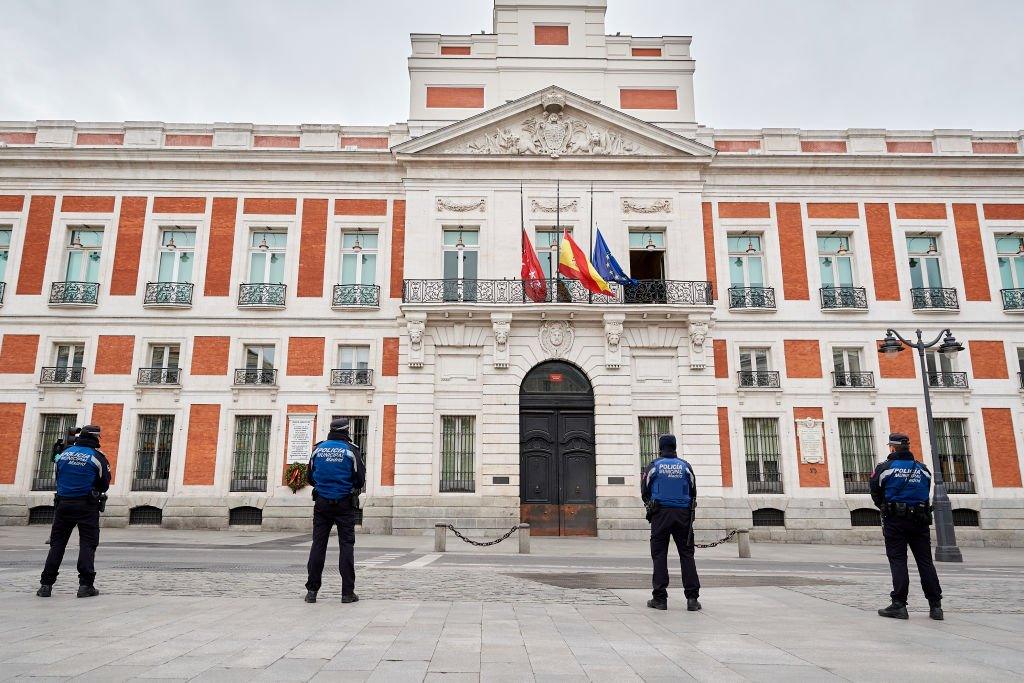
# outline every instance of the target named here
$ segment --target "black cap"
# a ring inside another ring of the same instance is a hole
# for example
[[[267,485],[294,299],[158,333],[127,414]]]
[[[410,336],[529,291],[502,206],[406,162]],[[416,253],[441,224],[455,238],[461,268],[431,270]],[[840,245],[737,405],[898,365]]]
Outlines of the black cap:
[[[910,441],[909,437],[905,434],[899,433],[890,433],[888,444],[891,446],[909,446]]]
[[[80,429],[82,435],[88,435],[99,436],[101,432],[100,426],[94,425],[86,425]]]
[[[664,434],[659,437],[659,453],[676,453],[677,444],[675,436],[671,434]]]
[[[330,431],[343,431],[349,429],[350,422],[347,417],[334,418],[330,423]]]

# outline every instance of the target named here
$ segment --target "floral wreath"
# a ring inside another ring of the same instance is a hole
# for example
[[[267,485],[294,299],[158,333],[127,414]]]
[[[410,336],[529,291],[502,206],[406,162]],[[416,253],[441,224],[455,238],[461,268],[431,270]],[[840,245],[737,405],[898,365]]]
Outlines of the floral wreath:
[[[295,494],[299,490],[306,487],[307,483],[306,478],[307,465],[300,463],[293,463],[287,466],[285,474],[285,483]]]

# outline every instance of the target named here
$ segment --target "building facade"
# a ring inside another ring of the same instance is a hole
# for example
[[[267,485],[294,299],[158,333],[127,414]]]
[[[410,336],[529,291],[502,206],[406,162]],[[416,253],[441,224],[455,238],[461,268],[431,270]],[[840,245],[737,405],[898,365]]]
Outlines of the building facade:
[[[662,432],[675,432],[700,481],[699,528],[708,538],[734,526],[752,526],[759,537],[795,541],[873,541],[879,536],[865,481],[892,431],[906,432],[929,459],[921,381],[932,387],[938,449],[963,543],[1024,544],[1024,495],[1020,454],[1024,408],[1024,132],[760,129],[720,131],[695,122],[689,37],[606,35],[604,0],[496,0],[490,35],[412,35],[409,122],[387,126],[36,122],[0,122],[0,425],[0,522],[16,524],[45,520],[52,504],[51,446],[68,425],[98,423],[115,473],[105,523],[211,528],[258,523],[275,530],[309,527],[309,489],[293,493],[284,476],[334,415],[349,415],[369,461],[363,528],[387,533],[423,533],[442,520],[483,536],[527,520],[538,533],[640,538],[645,533],[638,479]],[[537,249],[548,276],[562,228],[589,252],[598,229],[636,284],[614,285],[612,296],[591,295],[572,280],[521,281],[522,230]],[[888,327],[932,336],[949,326],[967,349],[954,358],[928,354],[924,378],[912,352],[882,357],[875,348]]]

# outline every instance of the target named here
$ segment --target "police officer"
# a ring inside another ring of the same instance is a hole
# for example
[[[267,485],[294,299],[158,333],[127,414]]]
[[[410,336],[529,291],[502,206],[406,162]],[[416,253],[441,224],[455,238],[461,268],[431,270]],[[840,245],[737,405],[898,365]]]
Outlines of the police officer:
[[[930,618],[942,621],[941,588],[932,558],[930,533],[931,513],[929,498],[932,475],[925,465],[916,461],[909,447],[909,436],[894,432],[889,436],[890,456],[876,467],[870,479],[870,492],[875,505],[881,510],[883,521],[883,534],[893,582],[892,605],[877,611],[880,616],[899,619],[909,619],[906,607],[909,588],[909,576],[907,564],[907,552],[908,544],[916,562],[923,591],[930,605]]]
[[[98,596],[94,583],[95,578],[94,559],[99,540],[99,515],[112,477],[106,456],[99,449],[100,426],[89,425],[82,428],[74,443],[58,454],[55,462],[57,491],[53,525],[51,529],[51,545],[41,577],[41,585],[37,592],[38,597],[50,597],[72,531],[77,525],[80,545],[77,568],[79,576],[78,598]]]
[[[695,476],[689,463],[677,456],[675,436],[666,434],[659,437],[659,457],[648,466],[643,474],[641,485],[641,496],[648,510],[647,518],[651,525],[650,547],[653,564],[652,590],[653,598],[646,603],[649,608],[667,610],[667,588],[669,584],[667,561],[669,538],[673,540],[680,558],[684,590],[688,612],[703,609],[698,599],[700,586],[694,558],[693,520],[696,503],[696,491]]]
[[[308,572],[305,602],[315,604],[322,582],[322,576],[331,529],[337,526],[340,546],[339,568],[342,580],[342,603],[351,603],[359,600],[354,591],[355,573],[354,562],[355,524],[358,507],[358,494],[365,482],[365,465],[359,448],[352,443],[349,432],[349,419],[339,418],[332,421],[327,439],[315,445],[307,470],[307,480],[313,487],[314,508],[312,542],[307,568]]]

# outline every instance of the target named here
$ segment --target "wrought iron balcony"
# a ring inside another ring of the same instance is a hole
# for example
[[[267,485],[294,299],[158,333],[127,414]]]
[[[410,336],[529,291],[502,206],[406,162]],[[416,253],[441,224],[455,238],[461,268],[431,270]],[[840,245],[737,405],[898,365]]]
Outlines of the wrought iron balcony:
[[[783,494],[783,482],[780,480],[758,480],[748,479],[747,484],[749,494]]]
[[[285,306],[287,285],[281,284],[257,283],[244,283],[240,285],[238,304],[241,307],[265,308],[269,307],[278,308]]]
[[[822,309],[831,310],[867,310],[868,306],[866,289],[861,287],[822,287],[820,291],[821,305]]]
[[[496,280],[449,279],[431,279],[427,280],[404,280],[403,303],[429,304],[436,303],[524,304],[539,303],[610,304],[640,305],[659,304],[690,306],[713,306],[712,285],[708,281],[640,280],[628,285],[610,283],[611,295],[594,294],[586,290],[579,281],[568,279],[527,281],[511,279]]]
[[[4,282],[0,282],[0,304],[2,304],[4,300],[6,287],[6,283]]]
[[[50,305],[75,305],[79,306],[90,305],[97,305],[99,284],[90,282],[61,281],[52,283],[49,301]]]
[[[873,372],[833,372],[833,386],[836,388],[874,388],[875,385]]]
[[[234,384],[242,386],[271,386],[277,384],[277,369],[242,368],[235,370],[234,379]]]
[[[337,308],[348,307],[379,307],[380,293],[380,287],[376,285],[352,284],[337,284],[333,289],[332,306]]]
[[[80,367],[43,367],[41,371],[40,380],[40,384],[83,384],[84,368]]]
[[[775,292],[773,287],[729,287],[729,309],[751,309],[774,310],[776,306]]]
[[[180,385],[180,368],[171,368],[151,367],[149,368],[139,368],[137,382],[140,385]]]
[[[780,373],[777,371],[738,371],[739,388],[755,388],[778,389],[781,387],[780,380]]]
[[[193,298],[194,284],[187,282],[149,282],[146,286],[144,298],[144,305],[150,306],[173,307],[191,307]]]
[[[959,310],[957,290],[953,288],[932,287],[928,288],[911,288],[911,302],[913,310]]]
[[[1001,292],[1003,309],[1006,311],[1024,311],[1024,288],[1017,288],[1015,289],[1002,289]]]
[[[358,369],[342,368],[331,370],[330,382],[331,386],[371,386],[373,382],[373,369]]]
[[[969,386],[966,372],[927,372],[927,378],[930,388],[967,389]]]

